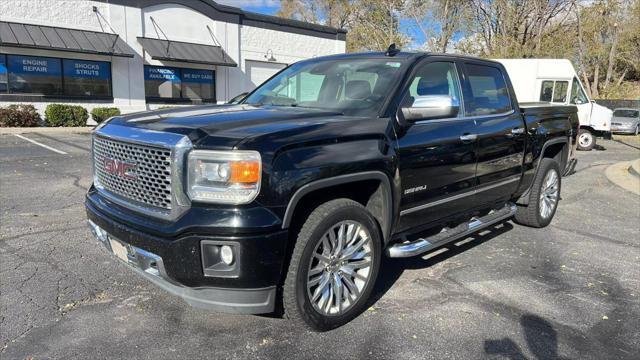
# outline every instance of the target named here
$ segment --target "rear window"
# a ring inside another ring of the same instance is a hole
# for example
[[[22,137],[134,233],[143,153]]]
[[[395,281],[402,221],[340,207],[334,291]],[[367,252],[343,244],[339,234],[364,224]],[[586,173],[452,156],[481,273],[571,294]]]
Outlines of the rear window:
[[[497,68],[490,66],[467,64],[465,66],[467,72],[470,95],[465,97],[465,104],[466,116],[473,116],[499,114],[507,112],[512,109],[511,101],[504,77],[501,71]]]
[[[619,109],[621,110],[616,110],[613,112],[613,116],[620,117],[624,117],[635,118],[639,117],[639,112],[638,110],[624,109]]]

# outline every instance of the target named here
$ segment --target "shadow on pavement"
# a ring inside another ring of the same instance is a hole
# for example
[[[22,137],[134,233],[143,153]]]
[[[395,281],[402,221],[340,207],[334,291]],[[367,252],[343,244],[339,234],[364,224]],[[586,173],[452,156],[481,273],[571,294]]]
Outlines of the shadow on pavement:
[[[443,248],[447,250],[425,259],[421,256],[417,256],[408,258],[393,258],[383,257],[380,269],[385,269],[379,273],[377,281],[370,298],[369,302],[369,306],[374,305],[393,285],[400,277],[405,270],[422,269],[430,267],[466,251],[494,238],[510,230],[515,226],[508,222],[503,222],[483,230],[464,239],[458,240],[426,253],[425,255],[439,251]],[[465,242],[458,246],[456,243]]]

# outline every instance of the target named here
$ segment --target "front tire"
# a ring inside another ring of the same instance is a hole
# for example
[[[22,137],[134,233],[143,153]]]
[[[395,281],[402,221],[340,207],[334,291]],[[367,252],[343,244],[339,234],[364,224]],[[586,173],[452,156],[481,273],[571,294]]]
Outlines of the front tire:
[[[349,199],[335,199],[318,206],[309,216],[300,230],[283,287],[283,303],[286,317],[313,330],[324,331],[333,329],[349,322],[363,311],[375,283],[380,265],[382,252],[380,235],[377,224],[369,212],[360,204]]]
[[[596,143],[596,139],[593,133],[587,129],[580,129],[578,133],[578,141],[577,148],[578,150],[589,151],[595,147]]]
[[[524,206],[519,205],[516,211],[515,217],[515,221],[520,224],[532,227],[539,228],[546,227],[554,217],[560,197],[561,185],[561,178],[559,164],[551,158],[543,158],[530,190],[528,205]]]

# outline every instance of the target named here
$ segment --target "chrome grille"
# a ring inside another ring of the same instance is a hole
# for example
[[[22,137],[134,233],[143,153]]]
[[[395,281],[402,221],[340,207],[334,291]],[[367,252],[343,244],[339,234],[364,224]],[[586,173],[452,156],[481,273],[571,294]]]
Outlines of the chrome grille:
[[[171,150],[164,148],[114,140],[96,135],[93,140],[94,171],[98,186],[115,195],[150,206],[170,210],[172,205],[171,180]],[[127,177],[107,172],[105,168],[105,159],[109,159],[136,164],[135,168],[128,172],[134,177]]]

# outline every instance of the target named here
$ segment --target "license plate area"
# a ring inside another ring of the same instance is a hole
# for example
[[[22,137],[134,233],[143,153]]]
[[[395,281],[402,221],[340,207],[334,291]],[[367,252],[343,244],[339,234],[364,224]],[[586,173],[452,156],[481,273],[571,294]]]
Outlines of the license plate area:
[[[129,253],[127,246],[123,244],[119,241],[109,237],[109,240],[113,254],[118,258],[123,261],[128,263],[129,261],[128,253]]]

